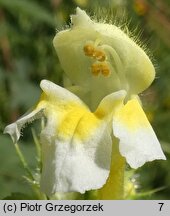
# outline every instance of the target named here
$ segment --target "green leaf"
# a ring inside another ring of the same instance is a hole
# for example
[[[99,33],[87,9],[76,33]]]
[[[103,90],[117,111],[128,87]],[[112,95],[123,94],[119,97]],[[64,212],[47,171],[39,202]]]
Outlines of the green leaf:
[[[35,198],[29,195],[21,193],[12,193],[12,194],[2,199],[5,200],[34,200]]]
[[[31,19],[35,19],[48,24],[52,26],[53,28],[55,25],[53,16],[46,10],[46,9],[39,5],[34,2],[30,1],[22,0],[0,0],[0,6],[1,6],[13,12],[16,11],[17,13],[20,12],[20,13],[22,12],[28,15]]]
[[[170,143],[163,141],[161,141],[161,145],[163,149],[163,151],[169,154],[170,154]]]
[[[131,199],[136,199],[134,200],[141,199],[151,199],[151,196],[158,192],[165,190],[166,188],[167,187],[163,186],[162,187],[147,191],[143,192],[136,193],[135,196],[131,197]]]
[[[24,193],[29,194],[32,196],[33,192],[31,189],[31,187],[23,177],[26,174],[25,171],[21,165],[19,160],[15,151],[14,145],[11,140],[9,136],[5,135],[0,135],[0,165],[1,163],[0,170],[0,199],[2,199],[12,193],[20,192],[21,194],[24,190]],[[35,154],[35,146],[28,143],[22,143],[21,146],[27,161],[32,169],[35,170],[36,157]]]

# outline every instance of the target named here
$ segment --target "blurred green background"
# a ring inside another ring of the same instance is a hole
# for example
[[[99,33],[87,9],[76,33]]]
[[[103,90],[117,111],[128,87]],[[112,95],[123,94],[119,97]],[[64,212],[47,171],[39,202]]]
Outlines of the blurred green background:
[[[0,200],[12,193],[18,192],[28,194],[27,198],[31,199],[32,191],[23,176],[25,172],[20,163],[11,140],[8,135],[3,135],[3,130],[6,125],[14,121],[31,107],[37,100],[40,94],[39,82],[44,78],[48,79],[58,84],[62,85],[62,71],[56,54],[52,44],[53,37],[55,36],[56,30],[61,30],[70,23],[69,15],[74,13],[77,6],[87,10],[90,14],[99,13],[100,10],[114,14],[110,18],[115,22],[115,17],[122,23],[126,20],[131,31],[140,36],[142,43],[147,45],[148,49],[152,55],[152,60],[156,68],[157,75],[155,81],[149,89],[141,94],[144,108],[151,123],[161,143],[168,160],[166,161],[154,161],[145,165],[136,172],[138,187],[137,191],[143,195],[135,198],[146,199],[170,199],[170,98],[170,0],[75,0],[0,0],[0,132]],[[27,130],[24,130],[24,137],[21,138],[20,145],[31,168],[36,170],[36,155],[30,128],[30,125]],[[153,190],[159,190],[155,193],[152,193]],[[99,18],[102,15],[97,14]]]

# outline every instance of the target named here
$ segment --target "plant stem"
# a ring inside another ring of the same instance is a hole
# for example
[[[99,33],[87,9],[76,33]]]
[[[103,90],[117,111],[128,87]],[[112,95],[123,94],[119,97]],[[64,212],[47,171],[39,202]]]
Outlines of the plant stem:
[[[15,147],[16,151],[19,158],[23,166],[27,173],[29,178],[27,179],[30,183],[32,187],[32,188],[36,195],[38,199],[45,200],[47,199],[46,195],[40,192],[39,187],[36,183],[36,181],[27,163],[23,154],[20,149],[19,145],[16,142]]]
[[[29,168],[27,163],[25,159],[23,154],[22,153],[18,144],[17,143],[14,145],[18,156],[21,162],[29,177],[33,182],[35,180],[33,175],[30,169]]]
[[[41,169],[41,148],[40,143],[38,139],[34,129],[32,127],[31,131],[32,130],[33,139],[36,147],[37,154],[38,164]]]

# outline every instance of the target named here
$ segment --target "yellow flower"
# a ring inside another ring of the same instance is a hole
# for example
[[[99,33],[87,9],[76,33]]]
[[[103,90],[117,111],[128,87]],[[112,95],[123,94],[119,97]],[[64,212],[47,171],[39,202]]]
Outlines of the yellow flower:
[[[75,95],[67,90],[47,80],[43,80],[40,85],[43,91],[40,99],[33,111],[6,127],[4,132],[10,134],[15,144],[20,136],[20,132],[22,128],[26,123],[31,122],[35,119],[44,116],[47,120],[45,128],[41,132],[40,141],[41,139],[43,157],[42,159],[43,165],[40,185],[42,191],[48,195],[52,195],[56,192],[65,192],[76,191],[82,193],[89,190],[102,188],[109,177],[111,164],[113,160],[112,155],[113,155],[112,148],[115,144],[115,136],[119,141],[119,150],[121,155],[126,158],[127,163],[133,168],[137,168],[143,165],[145,162],[157,159],[165,159],[159,143],[137,99],[132,99],[125,103],[126,91],[121,90],[108,95],[102,99],[96,110],[93,112]]]
[[[123,190],[123,177],[125,160],[133,168],[137,168],[141,166],[146,162],[165,158],[158,140],[142,109],[137,94],[141,92],[149,86],[155,77],[155,70],[149,58],[146,54],[138,45],[116,26],[92,21],[88,15],[77,7],[77,13],[71,17],[72,23],[70,29],[57,33],[54,39],[54,44],[61,64],[71,83],[70,91],[46,80],[41,81],[40,85],[43,91],[39,102],[31,112],[5,128],[4,132],[10,134],[15,144],[20,136],[20,131],[25,124],[43,116],[47,119],[45,128],[41,132],[40,138],[42,145],[42,150],[43,156],[42,161],[43,165],[40,186],[42,191],[48,195],[51,195],[57,192],[77,192],[84,193],[90,190],[97,189],[98,199],[121,199]]]
[[[58,32],[55,37],[53,42],[59,58],[61,65],[71,84],[75,86],[69,89],[78,95],[94,110],[103,97],[115,91],[123,89],[127,90],[127,98],[129,99],[131,95],[138,94],[147,88],[152,82],[155,76],[155,70],[151,61],[142,48],[137,45],[134,40],[124,33],[120,28],[110,24],[94,22],[84,11],[77,7],[76,14],[71,16],[71,24],[70,28],[63,31]]]

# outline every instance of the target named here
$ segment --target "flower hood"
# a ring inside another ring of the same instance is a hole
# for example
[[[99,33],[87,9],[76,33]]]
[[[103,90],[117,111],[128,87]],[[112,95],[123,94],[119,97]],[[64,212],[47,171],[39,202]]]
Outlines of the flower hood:
[[[75,92],[81,97],[83,88],[83,98],[94,110],[103,97],[115,91],[125,89],[128,95],[138,94],[147,88],[152,82],[155,76],[155,71],[152,63],[142,48],[141,48],[127,35],[118,27],[114,25],[103,23],[99,23],[92,20],[84,11],[77,7],[76,14],[71,16],[71,25],[69,29],[57,33],[53,42],[62,67],[67,76],[73,85],[81,86],[80,92]]]

